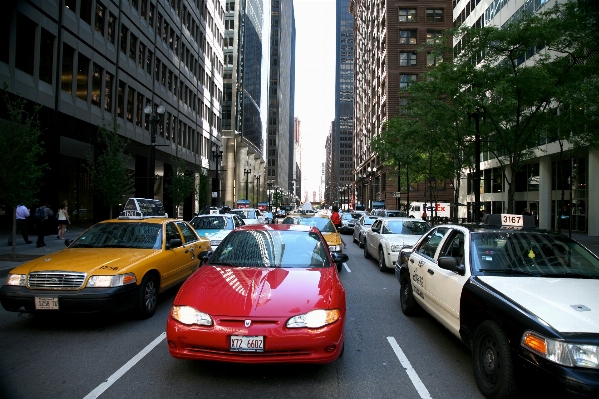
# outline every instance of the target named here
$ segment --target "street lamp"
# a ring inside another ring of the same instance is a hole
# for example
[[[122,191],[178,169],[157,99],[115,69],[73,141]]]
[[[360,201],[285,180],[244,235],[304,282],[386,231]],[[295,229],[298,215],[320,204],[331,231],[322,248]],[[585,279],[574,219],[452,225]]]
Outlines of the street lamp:
[[[257,203],[259,202],[260,188],[260,175],[256,174],[254,174],[254,178],[255,182],[257,179],[257,184],[255,183],[254,182],[253,193],[255,204],[256,209],[257,207]],[[257,191],[257,195],[256,197],[256,193]]]
[[[154,190],[155,168],[155,153],[157,129],[157,126],[163,124],[164,116],[166,110],[163,105],[157,105],[155,112],[152,105],[148,104],[144,109],[144,112],[149,119],[148,122],[151,127],[151,139],[150,158],[148,175],[149,179],[148,186],[148,198],[154,198]]]
[[[374,195],[373,184],[373,177],[375,176],[376,172],[376,170],[370,166],[367,169],[367,174],[369,178],[370,184],[369,182],[370,190],[370,198],[371,205],[370,207],[372,211],[372,204]]]
[[[222,157],[223,151],[222,147],[217,147],[215,143],[212,147],[212,155],[215,161],[216,172],[217,186],[216,188],[217,192],[216,202],[215,206],[220,207],[220,186],[219,167],[220,161]]]
[[[274,184],[270,181],[267,182],[268,194],[268,208],[270,212],[272,212],[271,201],[271,190],[273,185]]]
[[[249,165],[248,163],[247,168],[244,168],[244,173],[246,180],[246,181],[245,199],[248,200],[249,200],[248,189],[248,185],[249,181],[248,176],[251,172],[251,168],[250,170]]]

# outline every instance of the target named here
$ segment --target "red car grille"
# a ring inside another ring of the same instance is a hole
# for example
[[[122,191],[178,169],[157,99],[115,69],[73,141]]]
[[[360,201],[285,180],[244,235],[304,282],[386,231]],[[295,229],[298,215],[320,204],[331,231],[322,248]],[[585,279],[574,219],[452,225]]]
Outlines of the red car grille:
[[[212,354],[222,356],[254,358],[262,358],[285,357],[307,356],[311,355],[311,352],[303,349],[256,352],[239,352],[207,347],[195,346],[190,346],[185,349],[191,352],[195,352],[207,354]]]

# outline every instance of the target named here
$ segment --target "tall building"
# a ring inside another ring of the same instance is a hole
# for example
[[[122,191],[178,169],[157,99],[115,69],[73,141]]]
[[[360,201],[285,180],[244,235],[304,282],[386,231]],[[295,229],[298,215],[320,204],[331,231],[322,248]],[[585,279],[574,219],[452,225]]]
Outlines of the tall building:
[[[566,153],[561,156],[558,142],[545,142],[538,145],[537,156],[527,160],[525,170],[516,174],[513,184],[515,184],[514,212],[519,214],[526,208],[538,217],[538,227],[546,229],[569,229],[571,220],[571,228],[576,231],[588,232],[589,236],[599,236],[599,150],[590,149],[584,153],[571,153],[569,145],[565,145]],[[525,1],[509,0],[483,0],[456,3],[453,13],[457,23],[463,23],[469,26],[491,26],[503,27],[507,22],[516,20],[523,12],[539,12],[549,9],[555,4],[556,0],[529,0]],[[475,187],[472,174],[468,175],[466,183],[461,185],[460,201],[468,206],[460,208],[460,217],[466,218],[471,215],[474,205],[474,189],[479,190],[481,209],[489,213],[501,213],[507,210],[509,183],[503,179],[499,163],[491,153],[483,152],[481,158],[481,183],[479,187]],[[519,61],[526,62],[534,62],[534,54],[531,53]],[[558,177],[562,173],[569,178],[563,180]],[[560,200],[563,192],[564,200]]]
[[[353,152],[355,166],[354,189],[357,204],[362,204],[369,209],[379,207],[395,209],[406,202],[404,192],[401,198],[392,195],[398,191],[397,168],[391,168],[382,164],[376,153],[371,150],[370,141],[379,134],[386,120],[401,116],[401,108],[407,99],[398,94],[400,90],[421,79],[421,73],[442,60],[417,51],[420,47],[439,39],[443,30],[453,26],[452,0],[424,0],[420,1],[402,0],[394,2],[383,1],[349,0],[349,11],[354,17],[355,74],[354,79],[354,129]],[[438,199],[442,202],[450,202],[454,198],[449,182],[438,184]],[[410,185],[410,201],[424,201],[425,183]]]
[[[183,159],[189,172],[199,175],[204,170],[216,167],[210,153],[213,146],[221,142],[221,104],[223,100],[223,61],[224,3],[201,0],[128,0],[43,0],[4,1],[0,21],[0,80],[8,86],[8,92],[41,106],[40,115],[46,152],[41,161],[48,164],[54,176],[61,176],[60,183],[45,184],[39,195],[54,205],[67,199],[73,211],[73,221],[92,221],[108,217],[108,209],[94,197],[85,163],[88,157],[98,153],[95,147],[99,126],[115,121],[120,135],[131,140],[127,162],[136,182],[132,196],[162,199],[169,214],[173,214],[174,204],[163,192],[163,186],[172,169],[172,156]],[[189,219],[198,206],[197,198],[189,197],[185,202],[182,217]],[[153,124],[144,111],[146,106],[161,124]],[[164,112],[163,117],[156,114],[159,104]]]
[[[293,151],[294,171],[292,178],[293,178],[294,188],[293,193],[298,199],[302,199],[301,191],[302,171],[302,162],[301,129],[301,122],[298,117],[294,117],[293,134]]]
[[[295,165],[294,156],[294,111],[293,107],[295,71],[295,24],[292,0],[271,0],[270,65],[268,97],[267,158],[267,180],[274,186],[278,186],[283,189],[285,203],[291,203],[296,195],[294,184]]]

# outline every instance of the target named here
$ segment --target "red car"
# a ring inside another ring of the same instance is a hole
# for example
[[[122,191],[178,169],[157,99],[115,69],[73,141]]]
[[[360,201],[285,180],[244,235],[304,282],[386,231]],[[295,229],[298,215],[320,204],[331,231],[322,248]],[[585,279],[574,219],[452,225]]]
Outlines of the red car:
[[[346,310],[345,289],[340,281],[336,264],[348,261],[347,254],[329,252],[327,244],[319,230],[313,227],[287,224],[245,225],[230,233],[213,253],[199,255],[208,261],[182,285],[174,301],[167,323],[167,339],[169,351],[173,357],[183,359],[197,359],[249,363],[329,363],[337,359],[343,351]]]

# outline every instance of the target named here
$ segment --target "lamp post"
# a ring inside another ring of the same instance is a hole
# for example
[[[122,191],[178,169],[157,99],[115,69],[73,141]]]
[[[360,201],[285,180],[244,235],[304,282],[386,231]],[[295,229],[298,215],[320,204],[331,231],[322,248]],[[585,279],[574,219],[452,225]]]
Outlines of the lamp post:
[[[273,185],[271,181],[269,181],[267,182],[268,196],[268,208],[270,212],[272,212],[271,201],[271,193],[272,185]]]
[[[215,143],[212,148],[212,155],[215,160],[216,173],[217,185],[216,189],[217,191],[216,203],[214,204],[218,207],[220,207],[220,186],[219,167],[220,161],[222,157],[223,151],[222,147],[217,147]]]
[[[375,169],[369,166],[367,169],[367,174],[369,178],[369,183],[370,193],[369,197],[370,197],[371,206],[370,207],[372,211],[372,203],[374,194],[373,187],[373,177],[374,177],[376,173]]]
[[[148,175],[149,179],[147,190],[148,198],[154,198],[155,163],[155,153],[157,129],[157,126],[163,124],[164,116],[166,110],[164,106],[160,105],[157,106],[155,112],[152,105],[148,104],[144,109],[144,112],[149,119],[148,122],[151,127],[151,137],[150,158]]]
[[[244,168],[244,173],[246,180],[246,181],[245,199],[248,200],[249,200],[248,189],[248,185],[249,181],[248,177],[251,172],[251,170],[249,167],[249,165],[247,165],[247,168]]]
[[[253,195],[255,204],[255,208],[257,208],[257,203],[259,202],[260,188],[260,175],[256,174],[254,174],[254,181],[257,181],[257,185],[255,182],[254,184],[253,191]],[[257,192],[257,196],[256,194]]]

